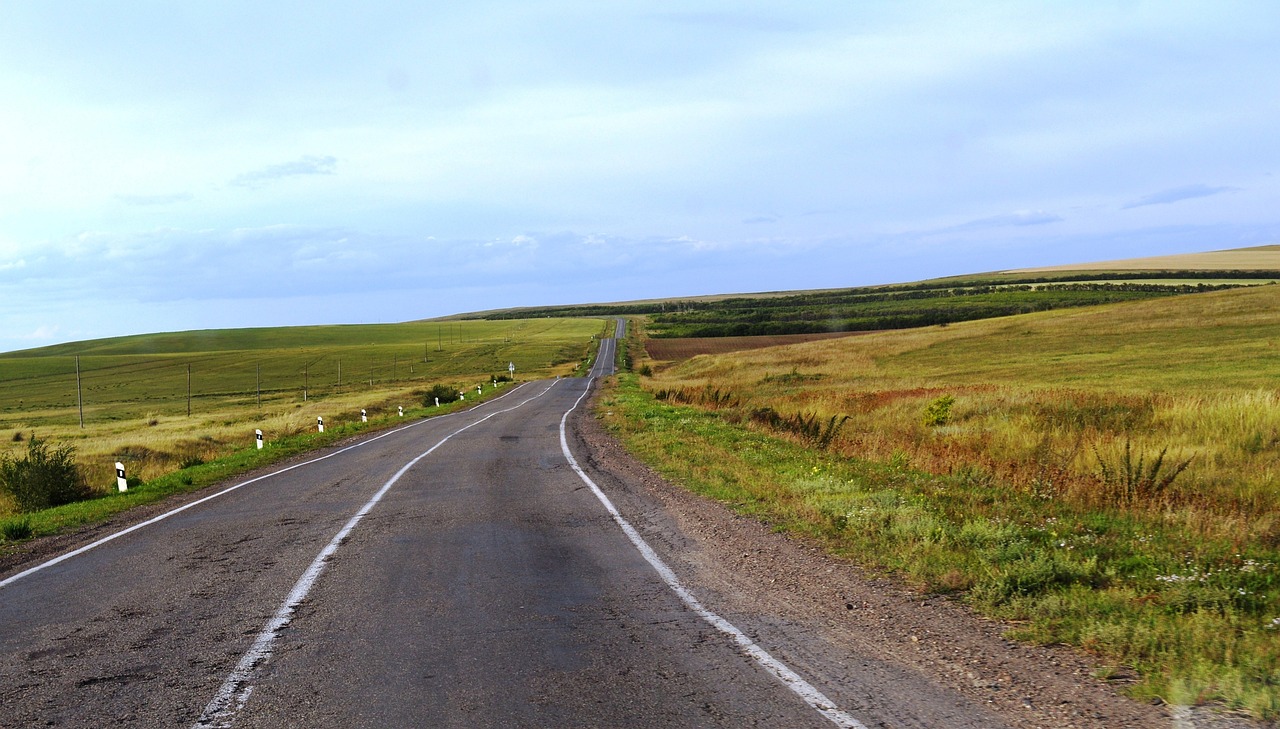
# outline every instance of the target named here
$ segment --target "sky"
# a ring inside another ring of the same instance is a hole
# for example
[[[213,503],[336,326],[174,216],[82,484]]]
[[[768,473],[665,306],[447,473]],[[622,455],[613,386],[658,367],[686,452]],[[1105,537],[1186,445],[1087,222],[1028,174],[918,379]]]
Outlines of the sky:
[[[592,0],[331,3],[222,0],[215,2],[10,0],[0,13],[0,352],[123,334],[230,327],[405,321],[494,308],[868,285],[958,274],[1280,243],[1280,3],[1260,2],[979,2],[910,0],[611,2]]]

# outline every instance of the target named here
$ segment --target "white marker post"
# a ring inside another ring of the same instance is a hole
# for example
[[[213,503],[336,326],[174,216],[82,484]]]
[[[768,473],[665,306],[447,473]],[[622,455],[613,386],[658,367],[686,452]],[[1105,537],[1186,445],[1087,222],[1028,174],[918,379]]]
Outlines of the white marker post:
[[[399,406],[398,409],[399,417],[403,417],[404,415],[404,411],[403,406]]]
[[[509,373],[513,376],[514,376],[515,370],[515,366],[513,362],[509,362],[508,369]]]
[[[464,402],[465,398],[465,391],[459,391],[459,400]]]
[[[435,404],[435,406],[438,408],[440,405],[439,398],[437,397],[434,398]]]
[[[115,463],[116,470],[118,491],[123,492],[127,491],[128,486],[123,463],[119,462]]]
[[[325,432],[323,418],[318,415],[317,420],[318,432],[322,433]]]
[[[365,409],[361,410],[362,421],[367,423],[368,419],[367,417],[367,413]]]
[[[481,385],[477,385],[476,390],[477,388],[477,394],[478,396],[482,394],[482,387]]]
[[[255,432],[256,440],[256,446],[258,450],[264,449],[264,438],[262,430],[256,428]]]

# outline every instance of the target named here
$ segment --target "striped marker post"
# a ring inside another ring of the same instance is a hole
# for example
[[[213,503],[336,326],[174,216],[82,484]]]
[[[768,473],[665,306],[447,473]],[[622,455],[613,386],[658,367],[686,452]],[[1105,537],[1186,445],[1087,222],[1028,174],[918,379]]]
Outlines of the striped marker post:
[[[318,432],[322,433],[325,432],[324,424],[322,416],[318,416],[317,419]]]
[[[255,432],[256,440],[256,446],[258,450],[263,449],[264,445],[264,438],[262,430],[256,428]]]
[[[367,413],[365,409],[362,409],[361,412],[362,422],[368,422]]]
[[[115,465],[116,470],[118,491],[123,492],[127,491],[128,486],[124,466],[122,462],[116,462]]]

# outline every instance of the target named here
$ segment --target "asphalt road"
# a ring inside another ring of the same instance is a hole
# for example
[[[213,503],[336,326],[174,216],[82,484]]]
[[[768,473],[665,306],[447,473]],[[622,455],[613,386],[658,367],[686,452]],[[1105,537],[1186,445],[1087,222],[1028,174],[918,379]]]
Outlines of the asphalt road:
[[[688,591],[626,523],[627,513],[661,508],[628,500],[617,514],[584,458],[566,413],[580,404],[588,379],[531,382],[468,412],[428,420],[319,454],[279,472],[0,586],[0,726],[489,727],[994,726],[999,722],[953,696],[889,676],[878,683],[898,687],[904,697],[870,701],[855,677],[812,684],[772,658],[773,646],[756,644]],[[596,374],[611,368],[614,341],[606,339]],[[876,714],[881,703],[894,703],[890,721]],[[838,706],[842,700],[874,707]]]

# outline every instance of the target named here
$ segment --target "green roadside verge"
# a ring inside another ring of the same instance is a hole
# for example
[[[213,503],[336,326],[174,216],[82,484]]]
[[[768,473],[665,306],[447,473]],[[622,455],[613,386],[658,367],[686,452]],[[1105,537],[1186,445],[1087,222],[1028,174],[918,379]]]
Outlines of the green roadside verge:
[[[208,462],[171,472],[120,492],[39,511],[0,519],[0,534],[24,534],[23,538],[0,540],[0,559],[19,552],[28,540],[66,533],[90,525],[98,524],[133,508],[154,503],[175,495],[192,492],[229,481],[241,475],[282,462],[296,456],[329,447],[356,436],[367,435],[407,425],[414,421],[459,412],[510,392],[514,383],[500,383],[498,388],[485,390],[477,400],[474,394],[466,400],[456,401],[439,406],[405,409],[403,417],[393,414],[363,422],[357,421],[329,425],[323,433],[313,431],[266,441],[262,449],[252,446]]]
[[[1098,677],[1120,676],[1131,668],[1141,678],[1125,689],[1137,699],[1160,698],[1174,704],[1218,703],[1266,719],[1280,718],[1280,546],[1203,538],[1158,512],[1128,513],[1086,509],[1006,488],[980,473],[930,474],[912,468],[905,457],[876,462],[840,457],[731,422],[716,412],[657,401],[631,373],[612,378],[601,395],[599,416],[628,450],[674,482],[785,532],[817,539],[836,555],[872,570],[891,573],[924,592],[950,594],[982,614],[1007,622],[1011,638],[1037,643],[1074,645],[1095,655],[1106,667]]]

